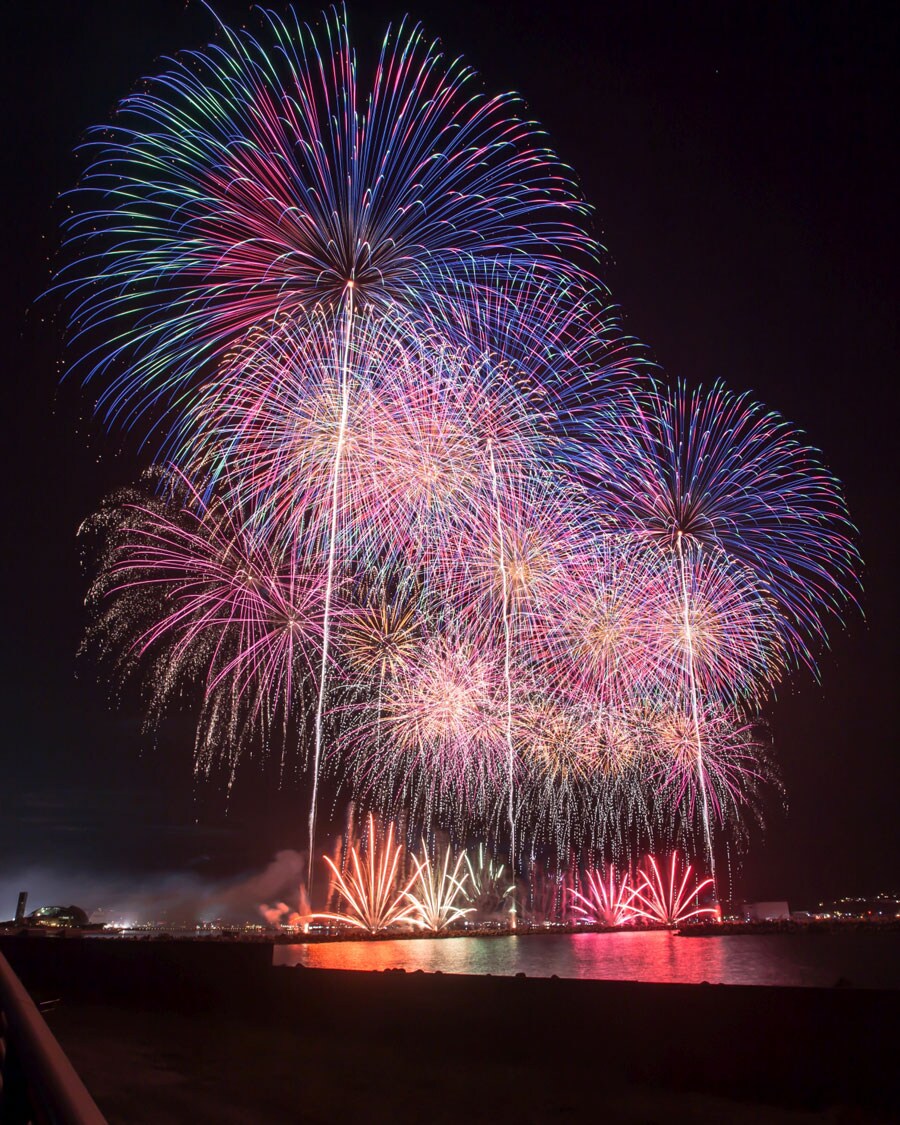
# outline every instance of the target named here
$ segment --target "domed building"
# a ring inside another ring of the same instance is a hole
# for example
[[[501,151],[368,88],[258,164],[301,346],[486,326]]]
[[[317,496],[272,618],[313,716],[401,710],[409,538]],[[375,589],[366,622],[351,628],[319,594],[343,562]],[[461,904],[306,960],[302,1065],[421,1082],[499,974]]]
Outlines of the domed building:
[[[88,915],[83,909],[74,905],[64,906],[54,905],[39,908],[25,918],[26,924],[54,927],[73,928],[83,928],[89,925]]]

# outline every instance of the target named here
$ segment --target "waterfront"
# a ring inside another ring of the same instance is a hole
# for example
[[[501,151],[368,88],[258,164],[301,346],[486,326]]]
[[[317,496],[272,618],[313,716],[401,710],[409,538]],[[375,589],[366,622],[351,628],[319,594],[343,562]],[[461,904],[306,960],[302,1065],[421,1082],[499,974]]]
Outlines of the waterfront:
[[[668,931],[562,934],[405,940],[353,941],[275,946],[274,965],[372,971],[393,969],[475,975],[550,977],[666,983],[830,987],[840,982],[863,988],[900,988],[900,932],[845,932],[743,935],[685,938]]]
[[[365,1121],[543,1121],[602,1120],[632,1125],[639,1121],[830,1123],[847,1110],[860,1122],[879,1122],[900,1097],[897,1087],[898,992],[871,988],[746,988],[418,972],[358,972],[272,968],[272,947],[263,942],[0,937],[0,947],[33,995],[53,1002],[45,1017],[109,1121],[145,1125],[168,1121],[231,1123]],[[322,944],[321,954],[364,946],[371,955],[387,957],[393,945],[423,955],[428,946],[520,949],[579,944],[561,935]],[[861,948],[871,959],[896,948],[891,934],[870,933]],[[669,937],[673,953],[708,939]],[[801,945],[828,936],[788,936]]]

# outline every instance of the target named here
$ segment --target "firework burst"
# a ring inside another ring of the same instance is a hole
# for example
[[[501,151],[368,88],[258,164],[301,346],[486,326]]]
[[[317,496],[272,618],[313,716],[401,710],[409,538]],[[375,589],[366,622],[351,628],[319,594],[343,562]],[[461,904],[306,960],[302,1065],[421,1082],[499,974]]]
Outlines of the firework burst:
[[[679,859],[677,853],[672,853],[668,874],[663,872],[654,856],[648,856],[639,884],[634,889],[630,907],[635,918],[668,926],[674,926],[705,915],[713,917],[719,915],[715,907],[697,907],[690,909],[691,899],[698,900],[703,890],[713,887],[713,880],[708,878],[698,883],[692,890],[689,886],[692,869],[688,864],[679,884],[676,875]]]
[[[488,445],[505,480],[545,457],[551,441],[547,416],[483,360],[476,364],[435,336],[421,334],[410,321],[371,311],[358,314],[344,350],[344,323],[321,306],[243,344],[196,398],[184,424],[191,437],[174,452],[228,501],[252,513],[256,526],[312,555],[329,553],[334,498],[336,493],[334,529],[339,569],[373,558],[409,558],[413,567],[427,558],[464,523],[477,523],[490,485]]]
[[[513,884],[498,897],[516,908],[515,872],[542,847],[556,848],[557,873],[587,850],[611,881],[592,872],[577,910],[616,916],[623,901],[608,859],[703,840],[714,880],[713,827],[736,826],[776,778],[753,717],[793,666],[812,662],[828,621],[854,600],[858,559],[841,490],[798,431],[742,394],[634,381],[642,359],[601,282],[588,274],[598,247],[585,232],[586,204],[515,96],[485,97],[474,73],[406,20],[388,31],[369,87],[362,83],[343,8],[308,26],[295,13],[262,12],[259,36],[220,25],[218,43],[180,57],[122,103],[114,126],[97,132],[64,237],[73,261],[58,274],[85,376],[98,382],[98,410],[109,423],[165,432],[167,469],[156,493],[115,497],[90,524],[106,532],[98,577],[88,597],[96,616],[88,638],[123,676],[143,671],[152,720],[195,685],[201,693],[196,758],[206,770],[222,755],[233,773],[241,745],[311,732],[310,864],[321,762],[326,761],[366,805],[429,831],[442,825],[460,845],[477,825],[499,852],[505,820]],[[326,916],[374,933],[406,920],[437,929],[462,916],[461,894],[486,897],[484,862],[418,860],[418,888],[400,887],[392,827],[379,846],[371,815],[366,842],[333,877],[348,912]],[[633,897],[639,913],[670,923],[685,916],[687,873],[676,893],[674,855],[667,889],[652,856]],[[557,908],[563,884],[557,874],[542,881]]]
[[[510,896],[515,892],[515,885],[508,880],[505,866],[494,859],[481,843],[474,851],[474,855],[467,852],[465,857],[468,879],[466,886],[466,894],[476,913],[483,917],[498,915],[506,909]]]
[[[588,538],[586,547],[557,574],[547,601],[552,610],[547,616],[546,642],[550,670],[557,692],[572,699],[591,699],[596,712],[626,709],[653,687],[653,669],[658,661],[653,632],[660,588],[661,559],[656,552],[647,551],[643,544],[627,536],[602,533]]]
[[[419,600],[404,588],[391,590],[385,582],[377,582],[366,590],[358,603],[347,605],[342,613],[340,650],[364,683],[378,682],[380,691],[386,679],[400,674],[415,654],[422,637]]]
[[[280,727],[284,734],[301,701],[321,640],[322,575],[301,570],[294,554],[279,557],[266,543],[245,530],[228,509],[217,503],[206,504],[181,474],[167,478],[162,499],[138,491],[113,497],[84,531],[100,531],[103,545],[98,573],[87,599],[98,610],[85,646],[112,658],[119,678],[142,674],[149,696],[149,717],[157,721],[183,690],[200,682],[203,689],[197,739],[197,765],[209,769],[216,757],[224,753],[233,772],[241,745],[257,730],[267,736]]]
[[[438,636],[423,641],[397,675],[384,684],[380,713],[373,715],[371,706],[363,702],[354,708],[360,720],[349,726],[345,743],[335,760],[353,773],[357,791],[363,799],[398,808],[404,806],[425,825],[449,819],[461,831],[466,823],[488,823],[495,812],[499,794],[506,794],[505,696],[500,655],[483,651],[469,639]]]
[[[220,42],[176,58],[164,74],[144,82],[120,105],[115,124],[97,129],[86,146],[92,158],[75,195],[81,208],[64,225],[71,262],[57,280],[70,301],[72,330],[86,347],[88,373],[106,382],[98,404],[108,420],[134,424],[149,408],[179,402],[245,334],[319,303],[343,313],[350,285],[355,304],[435,309],[435,277],[449,278],[464,301],[474,279],[482,288],[524,266],[563,283],[581,277],[566,251],[590,261],[597,252],[582,223],[588,209],[536,125],[521,117],[522,105],[514,95],[485,96],[472,69],[446,57],[419,25],[406,21],[387,31],[370,90],[361,89],[345,11],[333,8],[314,29],[290,8],[284,16],[263,10],[259,37],[220,25]]]
[[[758,820],[758,795],[763,788],[780,789],[778,776],[772,764],[758,724],[747,720],[736,710],[714,708],[704,713],[700,728],[704,757],[704,774],[710,814],[723,826],[739,827],[745,811]],[[690,708],[662,708],[644,729],[647,750],[646,779],[661,804],[681,810],[683,825],[688,826],[695,822],[698,809],[703,803],[695,768],[697,729]]]
[[[644,536],[675,556],[683,546],[692,563],[701,558],[700,549],[713,549],[747,569],[761,595],[778,608],[787,653],[812,664],[812,642],[824,639],[827,614],[839,614],[856,593],[859,556],[852,540],[853,531],[839,483],[822,465],[818,450],[807,444],[802,433],[776,413],[718,383],[710,389],[689,390],[681,382],[673,390],[654,383],[651,393],[632,392],[616,403],[607,419],[596,416],[599,430],[615,417],[618,440],[589,443],[583,462],[599,503],[630,533]]]
[[[654,383],[647,392],[633,391],[595,416],[600,440],[588,439],[582,451],[584,468],[598,502],[626,532],[657,548],[670,566],[670,608],[657,615],[663,635],[659,653],[681,667],[694,727],[695,763],[708,860],[715,879],[709,787],[702,732],[705,709],[725,697],[757,700],[780,676],[788,659],[812,662],[811,642],[824,637],[824,617],[852,598],[858,557],[850,539],[851,527],[839,486],[820,466],[817,454],[785,420],[717,383],[710,391],[689,392],[680,383],[673,391]],[[603,431],[613,415],[619,425],[616,444],[604,440]]]

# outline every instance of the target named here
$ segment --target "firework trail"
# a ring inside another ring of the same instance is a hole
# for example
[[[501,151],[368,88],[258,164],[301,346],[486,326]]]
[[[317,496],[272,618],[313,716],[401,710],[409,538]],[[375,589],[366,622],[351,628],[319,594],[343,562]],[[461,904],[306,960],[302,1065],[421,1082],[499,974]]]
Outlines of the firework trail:
[[[378,843],[375,820],[371,813],[368,817],[364,859],[360,856],[361,847],[352,847],[349,852],[349,861],[346,871],[341,871],[328,855],[323,858],[331,871],[334,886],[344,902],[345,912],[313,914],[311,918],[335,922],[375,934],[412,920],[415,914],[408,895],[416,878],[416,874],[402,887],[397,883],[403,848],[393,842],[394,826],[388,824],[382,844]]]
[[[450,928],[453,924],[473,912],[474,908],[459,906],[456,901],[466,894],[465,886],[468,876],[462,869],[466,859],[465,852],[459,854],[451,870],[451,850],[449,846],[445,849],[443,863],[440,867],[433,864],[423,839],[421,859],[415,858],[416,868],[413,890],[406,893],[413,910],[412,922],[422,929],[437,932]]]
[[[586,893],[575,890],[571,892],[571,901],[572,909],[587,921],[613,927],[621,926],[632,920],[634,916],[631,905],[634,895],[634,889],[629,886],[629,878],[627,872],[617,881],[615,866],[610,866],[608,876],[604,876],[598,871],[588,871],[585,875]]]
[[[497,477],[492,445],[488,445],[491,472],[492,492],[496,508],[497,535],[499,546],[498,564],[501,573],[502,591],[502,617],[504,644],[504,679],[506,694],[506,738],[508,753],[508,820],[510,836],[510,865],[514,876],[516,865],[516,831],[514,787],[515,750],[513,744],[513,714],[511,668],[511,633],[509,617],[509,581],[507,573],[504,544],[504,532],[500,513]],[[514,898],[510,916],[515,920],[516,904]]]
[[[696,758],[698,785],[702,804],[702,819],[707,853],[712,876],[712,883],[715,890],[715,863],[709,813],[709,800],[707,792],[707,782],[701,733],[697,690],[695,660],[691,618],[691,605],[688,592],[683,543],[683,533],[679,530],[676,537],[681,583],[683,594],[684,632],[690,692],[691,709],[696,739]]]
[[[341,413],[332,471],[331,507],[328,540],[328,555],[323,613],[323,627],[322,650],[315,721],[314,749],[312,773],[312,792],[309,817],[309,857],[308,882],[311,887],[319,773],[322,742],[322,729],[328,664],[331,622],[330,612],[333,592],[337,537],[340,467],[346,431],[349,406],[349,356],[353,317],[353,281],[348,279],[345,291],[345,322],[343,352],[341,371]]]

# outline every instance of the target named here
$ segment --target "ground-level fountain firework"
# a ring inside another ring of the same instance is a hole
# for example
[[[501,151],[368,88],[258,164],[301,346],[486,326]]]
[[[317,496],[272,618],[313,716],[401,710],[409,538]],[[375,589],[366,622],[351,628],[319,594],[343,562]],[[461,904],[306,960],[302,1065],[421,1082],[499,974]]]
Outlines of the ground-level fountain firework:
[[[216,45],[178,60],[122,103],[114,125],[98,130],[64,235],[69,257],[58,274],[82,371],[98,388],[97,409],[106,421],[157,442],[160,462],[143,483],[108,498],[82,531],[94,568],[86,646],[117,678],[143,682],[150,723],[176,703],[195,707],[197,771],[224,765],[230,782],[245,747],[258,744],[307,769],[310,865],[316,856],[317,799],[325,776],[364,809],[402,820],[404,839],[375,839],[334,871],[347,923],[373,932],[405,919],[435,931],[462,919],[481,895],[516,913],[524,894],[516,880],[544,860],[558,873],[588,867],[571,901],[582,916],[615,924],[643,913],[667,924],[682,919],[697,886],[675,872],[674,847],[691,854],[715,881],[717,842],[735,839],[779,778],[760,708],[788,674],[814,663],[829,626],[855,598],[859,561],[841,489],[802,434],[778,415],[723,384],[691,390],[652,373],[596,274],[601,258],[586,202],[515,96],[482,94],[476,75],[406,20],[388,33],[367,88],[341,10],[309,27],[292,11],[264,14],[258,36],[221,27]],[[639,875],[634,860],[651,850],[672,855],[668,876],[650,859]],[[421,853],[407,872],[402,849],[422,839]],[[479,837],[501,861],[467,849]]]
[[[323,924],[337,934],[358,931],[372,936],[415,931],[434,934],[492,928],[514,928],[520,910],[526,922],[539,926],[550,923],[615,929],[636,924],[672,927],[697,919],[721,917],[716,906],[699,904],[712,895],[712,878],[699,879],[674,851],[665,862],[646,855],[634,874],[588,869],[548,880],[536,864],[513,883],[504,878],[503,867],[480,845],[469,853],[446,846],[431,853],[423,839],[420,854],[412,854],[398,841],[395,824],[378,824],[370,813],[362,837],[337,850],[335,857],[324,857],[331,881],[327,898],[340,908],[323,912],[311,911],[301,886],[297,906],[260,904],[260,911],[269,924],[294,932],[309,932],[311,926],[321,929]]]

